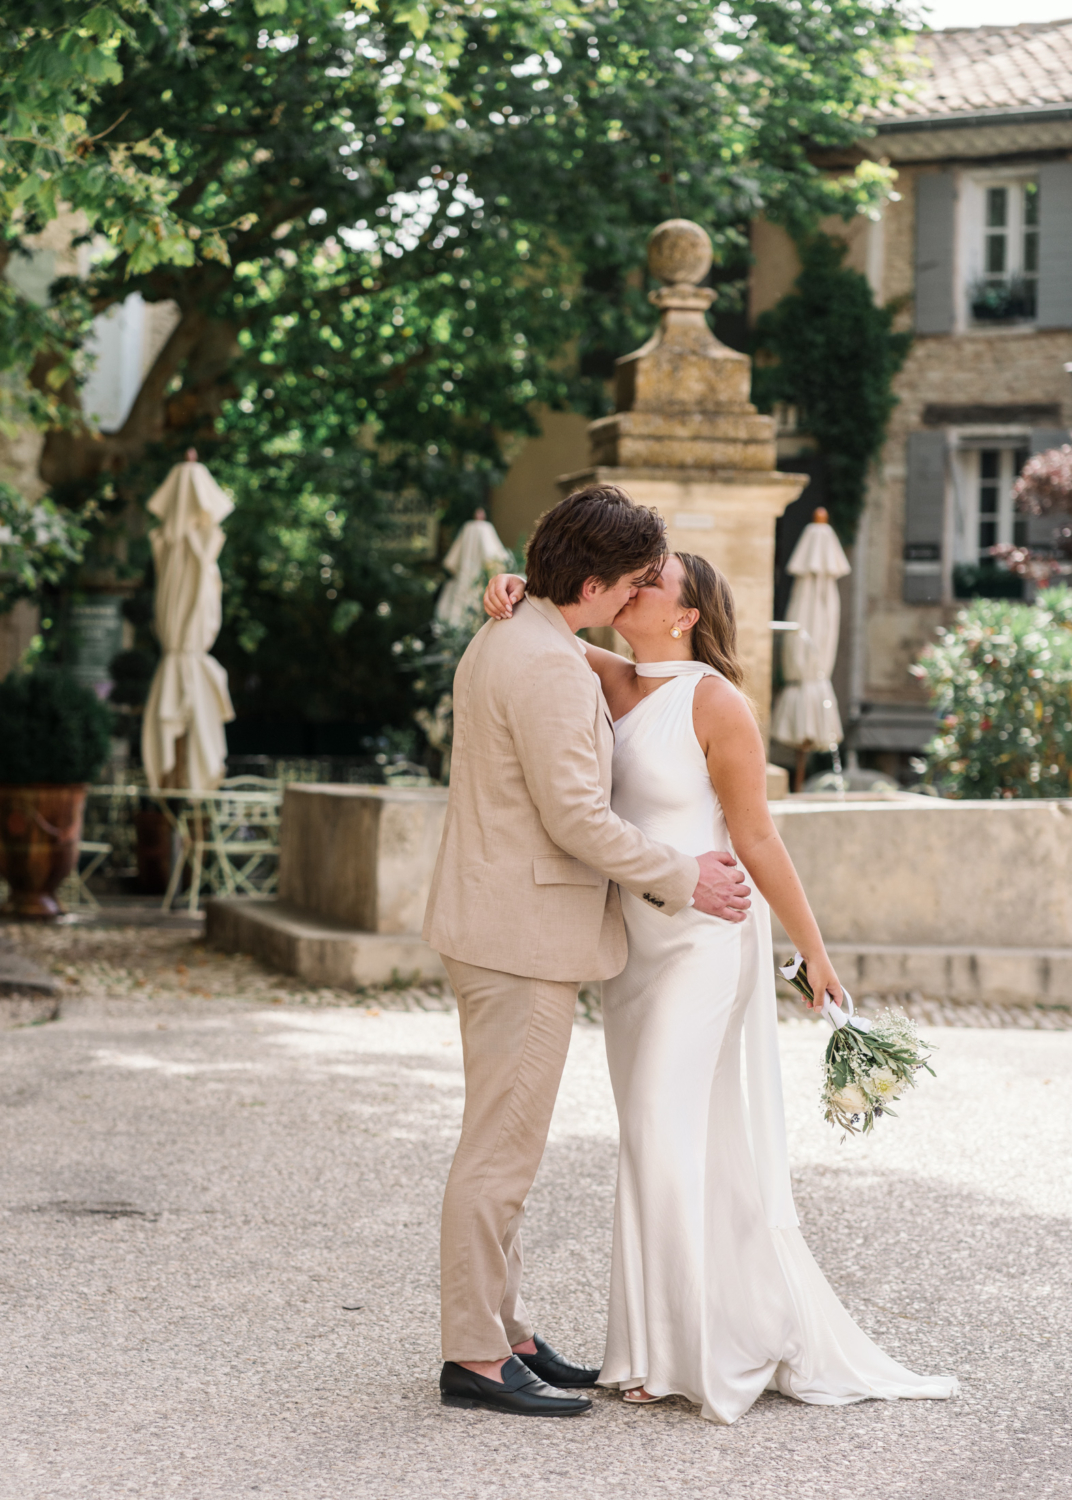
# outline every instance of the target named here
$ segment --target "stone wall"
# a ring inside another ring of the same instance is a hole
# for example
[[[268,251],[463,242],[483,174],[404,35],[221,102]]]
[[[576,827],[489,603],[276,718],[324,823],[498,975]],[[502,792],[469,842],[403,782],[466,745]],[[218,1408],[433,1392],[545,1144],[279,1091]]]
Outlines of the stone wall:
[[[1072,801],[956,802],[917,797],[889,801],[790,799],[772,804],[774,819],[800,874],[841,978],[856,995],[919,992],[935,999],[982,1003],[1072,1005]],[[279,901],[233,897],[208,902],[208,941],[219,948],[245,950],[318,983],[352,987],[414,977],[443,978],[439,957],[419,938],[446,807],[446,790],[317,785],[288,787],[284,805]],[[775,922],[775,942],[784,955],[786,937]]]
[[[291,784],[286,787],[281,824],[279,898],[290,907],[365,932],[387,935],[420,934],[445,814],[448,791],[444,788],[398,788],[325,784]]]
[[[775,823],[793,859],[827,943],[916,946],[1068,949],[1072,954],[1072,801],[1049,800],[994,802],[913,798],[880,803],[786,801],[772,806]]]

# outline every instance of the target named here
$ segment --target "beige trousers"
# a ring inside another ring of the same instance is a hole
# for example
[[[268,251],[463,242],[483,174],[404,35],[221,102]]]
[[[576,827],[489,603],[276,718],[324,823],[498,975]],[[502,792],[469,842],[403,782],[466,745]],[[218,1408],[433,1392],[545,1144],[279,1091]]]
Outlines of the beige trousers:
[[[441,1235],[442,1358],[453,1361],[490,1361],[509,1356],[512,1345],[527,1341],[534,1331],[520,1295],[523,1262],[520,1232],[525,1200],[540,1163],[570,1039],[579,984],[522,977],[469,965],[445,956],[443,960],[458,1000],[466,1086],[462,1131],[444,1195]]]

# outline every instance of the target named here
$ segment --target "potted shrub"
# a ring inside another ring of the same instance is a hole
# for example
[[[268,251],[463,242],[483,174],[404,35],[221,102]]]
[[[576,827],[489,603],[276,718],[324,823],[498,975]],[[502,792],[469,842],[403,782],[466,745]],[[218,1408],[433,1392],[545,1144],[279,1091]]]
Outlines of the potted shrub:
[[[97,773],[109,752],[111,713],[94,693],[61,671],[40,669],[26,674],[13,673],[0,684],[0,871],[11,890],[3,913],[25,918],[54,919],[62,911],[53,894],[60,883],[76,867],[87,785]]]

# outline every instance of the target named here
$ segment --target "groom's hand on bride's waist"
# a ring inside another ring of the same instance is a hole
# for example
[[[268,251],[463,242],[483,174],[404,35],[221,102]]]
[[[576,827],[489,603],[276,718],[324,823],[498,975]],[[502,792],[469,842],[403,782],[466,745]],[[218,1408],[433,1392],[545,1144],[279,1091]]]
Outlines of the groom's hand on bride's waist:
[[[693,903],[696,909],[731,922],[742,922],[750,906],[749,896],[751,892],[733,855],[725,851],[712,851],[699,856],[700,878],[693,894]]]

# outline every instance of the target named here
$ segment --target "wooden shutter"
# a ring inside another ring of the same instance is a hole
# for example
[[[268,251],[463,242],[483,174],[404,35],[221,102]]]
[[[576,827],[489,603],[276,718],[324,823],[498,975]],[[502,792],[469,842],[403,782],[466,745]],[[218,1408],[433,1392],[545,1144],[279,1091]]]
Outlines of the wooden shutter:
[[[1027,543],[1030,548],[1050,550],[1054,544],[1054,532],[1059,524],[1068,524],[1060,517],[1049,514],[1042,516],[1028,515],[1027,520]],[[1041,428],[1030,431],[1030,451],[1032,455],[1048,451],[1062,446],[1070,441],[1070,435],[1067,429],[1050,429]]]
[[[1038,302],[1037,322],[1040,328],[1072,328],[1072,161],[1056,161],[1044,164],[1039,171],[1039,206],[1040,228]]]
[[[908,436],[904,546],[904,598],[909,604],[940,604],[942,597],[942,545],[944,529],[946,477],[946,438],[944,432],[918,431]]]
[[[954,232],[957,189],[954,173],[945,172],[924,174],[917,179],[916,200],[915,326],[917,333],[952,333],[955,321],[954,275]]]

